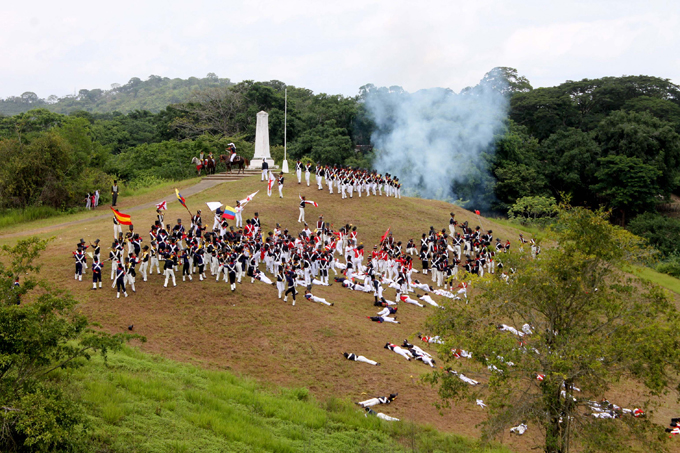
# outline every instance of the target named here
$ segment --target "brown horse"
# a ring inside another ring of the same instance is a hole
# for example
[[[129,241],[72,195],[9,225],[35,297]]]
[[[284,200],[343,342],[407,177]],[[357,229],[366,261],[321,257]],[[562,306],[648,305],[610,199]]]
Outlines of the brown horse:
[[[223,162],[226,166],[227,172],[231,172],[232,166],[236,166],[238,169],[237,174],[241,173],[241,172],[245,173],[245,167],[249,166],[250,163],[249,160],[237,155],[234,157],[233,161],[230,161],[230,157],[226,155],[220,155],[220,162]]]
[[[215,159],[206,158],[205,161],[205,166],[206,172],[209,176],[211,174],[215,174],[216,170],[216,163]]]

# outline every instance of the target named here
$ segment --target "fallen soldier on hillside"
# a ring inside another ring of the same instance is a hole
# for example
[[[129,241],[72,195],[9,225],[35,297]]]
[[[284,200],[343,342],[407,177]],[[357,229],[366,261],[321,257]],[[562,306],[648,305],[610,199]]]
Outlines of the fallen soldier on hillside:
[[[398,396],[398,392],[397,394],[391,394],[386,397],[375,397],[361,402],[357,402],[356,404],[365,408],[374,406],[380,404],[390,404]]]
[[[356,361],[365,363],[376,366],[380,366],[380,363],[366,358],[366,357],[352,353],[350,353],[344,352],[343,354],[345,358],[352,361]]]

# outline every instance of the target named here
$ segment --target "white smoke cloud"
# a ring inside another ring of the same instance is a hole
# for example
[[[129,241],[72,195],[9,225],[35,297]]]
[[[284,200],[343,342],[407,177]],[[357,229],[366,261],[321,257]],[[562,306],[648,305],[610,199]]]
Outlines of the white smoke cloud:
[[[479,209],[490,203],[488,187],[484,187],[489,180],[485,159],[493,149],[494,136],[500,131],[507,115],[508,99],[496,79],[494,84],[485,82],[456,94],[451,89],[434,88],[411,93],[405,92],[399,87],[369,89],[364,98],[366,107],[377,128],[370,139],[378,152],[374,166],[381,173],[389,173],[400,178],[404,192],[424,198],[472,201]]]

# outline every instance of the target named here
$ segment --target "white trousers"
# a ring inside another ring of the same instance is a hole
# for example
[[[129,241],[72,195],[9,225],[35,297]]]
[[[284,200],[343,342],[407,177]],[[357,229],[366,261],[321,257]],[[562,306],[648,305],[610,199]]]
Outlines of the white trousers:
[[[362,356],[358,355],[360,356],[355,356],[355,359],[353,360],[373,365],[377,365],[377,362],[366,358],[367,357]]]
[[[176,286],[176,281],[174,271],[171,269],[166,269],[164,272],[165,276],[165,280],[164,287],[167,287],[168,282],[170,277],[172,277],[173,286]]]

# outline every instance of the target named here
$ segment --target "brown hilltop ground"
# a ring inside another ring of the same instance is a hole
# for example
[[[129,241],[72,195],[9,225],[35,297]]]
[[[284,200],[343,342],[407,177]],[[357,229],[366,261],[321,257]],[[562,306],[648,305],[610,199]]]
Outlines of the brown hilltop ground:
[[[307,387],[320,400],[332,396],[358,401],[372,396],[399,392],[398,401],[385,409],[386,414],[478,438],[477,424],[485,419],[485,410],[473,405],[460,404],[440,414],[434,406],[438,400],[436,391],[418,380],[431,369],[420,362],[409,362],[382,347],[387,341],[397,343],[424,331],[424,322],[434,309],[402,305],[399,310],[400,325],[371,323],[366,317],[376,314],[372,294],[349,291],[336,284],[331,287],[313,287],[314,294],[336,303],[334,308],[308,302],[299,296],[295,307],[278,299],[275,288],[248,278],[231,294],[228,284],[214,280],[183,282],[178,272],[178,287],[163,288],[163,276],[154,274],[146,283],[138,276],[137,293],[117,300],[110,284],[110,268],[106,262],[103,290],[91,291],[91,273],[85,275],[82,283],[74,281],[72,252],[81,236],[87,241],[102,240],[102,257],[106,256],[113,236],[111,216],[41,234],[56,237],[44,256],[43,277],[70,291],[82,301],[82,310],[108,332],[122,332],[132,323],[137,333],[147,336],[148,342],[140,346],[145,351],[205,367],[227,369],[272,384]],[[369,253],[387,228],[391,227],[395,238],[405,243],[410,237],[416,240],[433,225],[437,230],[448,226],[449,212],[455,212],[457,220],[494,230],[494,236],[509,240],[516,246],[519,231],[476,216],[468,211],[445,202],[410,198],[365,197],[342,200],[339,195],[292,183],[292,174],[284,188],[284,199],[279,199],[276,187],[271,198],[266,196],[266,184],[254,177],[216,186],[186,199],[191,211],[202,209],[207,226],[212,227],[212,215],[204,202],[219,201],[229,205],[257,190],[261,191],[245,209],[244,220],[258,210],[265,231],[271,231],[277,222],[295,234],[302,228],[298,222],[298,193],[319,203],[319,208],[307,207],[307,220],[312,226],[320,214],[335,226],[350,223],[358,227],[359,238]],[[131,213],[136,229],[148,244],[148,231],[155,218],[155,209],[149,208]],[[188,212],[169,194],[166,221],[173,223],[179,217],[188,225]],[[518,451],[528,451],[537,430],[531,430],[521,438],[504,437],[502,441]],[[344,351],[357,353],[380,362],[380,367],[347,361],[341,355]],[[632,387],[610,398],[620,404],[627,402]],[[118,208],[123,212],[142,201],[121,199]],[[388,289],[384,297],[394,299],[394,290]],[[0,237],[0,244],[16,240]],[[103,206],[99,212],[105,215],[109,207]]]

